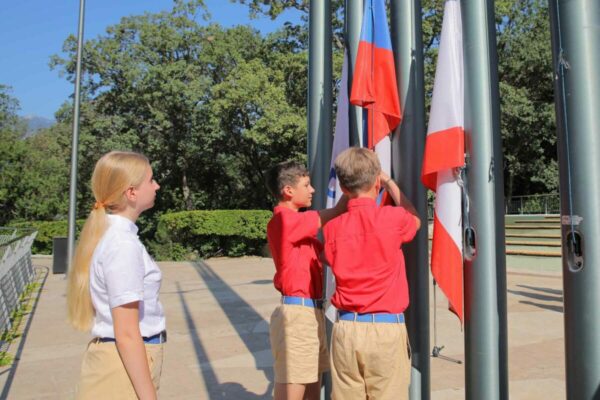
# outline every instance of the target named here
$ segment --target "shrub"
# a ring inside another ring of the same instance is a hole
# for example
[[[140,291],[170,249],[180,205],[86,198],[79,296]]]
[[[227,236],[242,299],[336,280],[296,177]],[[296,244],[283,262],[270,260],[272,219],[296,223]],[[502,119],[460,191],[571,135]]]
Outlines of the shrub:
[[[266,241],[266,226],[272,214],[271,211],[261,210],[198,210],[164,214],[160,218],[156,235],[156,240],[149,244],[152,253],[158,260],[182,260],[200,257],[204,258],[217,255],[230,256],[257,255],[262,254]]]
[[[52,254],[52,239],[55,237],[66,237],[68,230],[68,221],[62,220],[60,221],[39,221],[17,222],[11,223],[9,226],[21,228],[32,228],[38,231],[37,235],[32,246],[32,254]],[[78,235],[85,221],[83,220],[76,220],[76,235]]]
[[[198,210],[163,214],[159,219],[156,235],[153,240],[145,241],[150,252],[157,260],[182,260],[219,255],[236,257],[246,255],[261,255],[266,244],[266,226],[272,214],[271,211],[259,210]],[[32,254],[52,254],[52,238],[57,237],[66,237],[68,228],[67,221],[34,221],[32,222],[17,222],[9,225],[16,227],[37,229],[38,233],[32,247]],[[77,220],[77,236],[85,221]]]

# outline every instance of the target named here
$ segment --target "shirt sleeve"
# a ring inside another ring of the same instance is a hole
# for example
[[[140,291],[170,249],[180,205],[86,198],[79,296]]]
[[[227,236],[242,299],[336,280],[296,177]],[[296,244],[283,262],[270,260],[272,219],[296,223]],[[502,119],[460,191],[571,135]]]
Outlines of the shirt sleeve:
[[[143,300],[144,290],[144,279],[145,271],[143,259],[143,249],[140,244],[130,240],[124,240],[108,248],[102,264],[108,298],[109,305],[111,309],[125,304]]]
[[[416,226],[416,221],[414,216],[402,207],[393,207],[397,220],[397,224],[400,243],[410,242],[414,237],[417,231]]]
[[[326,261],[330,266],[333,265],[335,258],[335,241],[329,240],[329,229],[330,225],[326,225],[323,229],[324,239],[323,251]]]
[[[318,211],[311,210],[309,211],[299,212],[294,218],[290,218],[286,221],[283,222],[284,226],[285,234],[293,244],[310,237],[316,237],[318,231],[320,226],[320,217]]]

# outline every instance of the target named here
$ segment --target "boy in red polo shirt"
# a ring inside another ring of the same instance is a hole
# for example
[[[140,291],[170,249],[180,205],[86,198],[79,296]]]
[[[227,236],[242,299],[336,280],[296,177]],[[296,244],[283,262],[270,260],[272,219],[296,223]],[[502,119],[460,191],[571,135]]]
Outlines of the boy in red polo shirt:
[[[331,344],[332,396],[333,400],[376,399],[408,399],[408,389],[410,374],[409,346],[403,313],[409,301],[404,259],[400,245],[411,240],[420,226],[420,220],[412,204],[403,196],[398,187],[381,169],[377,154],[365,148],[350,148],[339,155],[335,162],[335,170],[343,192],[349,197],[346,213],[329,222],[323,229],[325,241],[325,255],[331,266],[336,280],[336,290],[331,300],[338,310],[338,320],[334,325]],[[378,207],[375,201],[382,185],[398,206]]]
[[[318,229],[331,219],[345,211],[346,201],[343,197],[335,208],[319,211],[299,211],[311,205],[314,189],[310,184],[310,178],[306,168],[295,162],[284,162],[271,169],[267,175],[267,186],[278,202],[274,209],[274,214],[267,226],[267,238],[276,269],[273,286],[282,294],[282,304],[276,308],[271,317],[270,326],[270,338],[274,361],[275,381],[274,400],[308,399],[315,400],[320,399],[320,380],[322,372],[329,370],[329,360],[326,341],[324,317],[321,300],[323,293],[321,253],[322,245],[317,236]]]

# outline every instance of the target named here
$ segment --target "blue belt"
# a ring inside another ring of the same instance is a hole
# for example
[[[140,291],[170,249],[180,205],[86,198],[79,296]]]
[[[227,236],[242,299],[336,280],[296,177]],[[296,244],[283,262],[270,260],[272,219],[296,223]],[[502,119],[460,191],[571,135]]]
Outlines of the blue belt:
[[[323,299],[314,299],[292,296],[282,296],[282,304],[295,305],[300,305],[308,307],[317,308],[321,309],[323,306]]]
[[[167,335],[166,331],[163,331],[155,335],[148,337],[142,337],[143,342],[147,344],[158,344],[165,343],[167,340]],[[100,337],[93,339],[96,341],[101,343],[108,342],[115,342],[117,341],[113,338],[107,337]]]
[[[364,313],[364,314],[340,310],[338,310],[338,320],[361,322],[378,323],[403,323],[405,322],[403,313],[396,314],[386,313]]]

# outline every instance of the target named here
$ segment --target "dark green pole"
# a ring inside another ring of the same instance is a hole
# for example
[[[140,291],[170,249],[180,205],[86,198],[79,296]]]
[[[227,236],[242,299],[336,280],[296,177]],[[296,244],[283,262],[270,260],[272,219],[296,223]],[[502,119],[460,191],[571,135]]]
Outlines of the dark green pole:
[[[429,323],[429,279],[428,256],[427,203],[426,191],[420,179],[424,151],[426,132],[425,126],[424,91],[421,14],[421,0],[393,0],[391,4],[391,32],[399,94],[403,118],[401,124],[394,134],[392,142],[392,175],[399,183],[403,191],[415,206],[424,224],[413,241],[403,246],[410,292],[410,305],[406,312],[407,327],[412,350],[412,365],[410,391],[410,398],[426,400],[430,398],[430,356]]]
[[[568,400],[591,400],[600,398],[600,247],[596,244],[600,234],[600,118],[600,2],[596,0],[549,0],[551,18],[555,90],[561,201],[565,342],[566,390]]]
[[[464,278],[465,312],[465,374],[466,398],[474,400],[501,400],[508,398],[506,286],[503,198],[503,165],[501,147],[501,135],[499,123],[499,93],[497,67],[496,41],[493,0],[462,0],[462,7],[464,63],[465,73],[465,117],[466,149],[470,161],[467,166],[468,193],[470,200],[469,214],[471,226],[464,226],[474,232],[474,257],[466,259]],[[469,253],[470,243],[465,243],[465,252]]]
[[[354,69],[360,38],[364,4],[364,0],[346,0],[345,5],[345,27],[346,47],[349,55],[348,86],[349,90],[348,93],[351,93],[351,88]],[[362,146],[363,128],[363,110],[361,107],[350,105],[349,110],[350,146]]]
[[[81,75],[81,70],[83,47],[84,25],[84,18],[85,0],[80,0],[78,30],[78,40],[76,60],[76,72],[74,102],[73,122],[72,139],[71,166],[70,179],[69,201],[68,224],[68,246],[67,250],[68,260],[68,269],[70,269],[75,247],[76,225],[76,204],[78,165],[78,147],[79,125],[80,97]]]
[[[330,0],[310,0],[309,18],[308,109],[308,161],[311,180],[313,186],[316,190],[313,200],[312,209],[325,209],[332,143],[332,34],[331,5]],[[331,388],[330,377],[325,373],[323,390],[321,394],[321,398],[329,399]]]
[[[331,5],[330,0],[311,0],[309,14],[309,39],[308,122],[308,161],[312,185],[316,190],[316,194],[313,198],[313,208],[320,209],[325,207],[332,142],[332,34]]]

